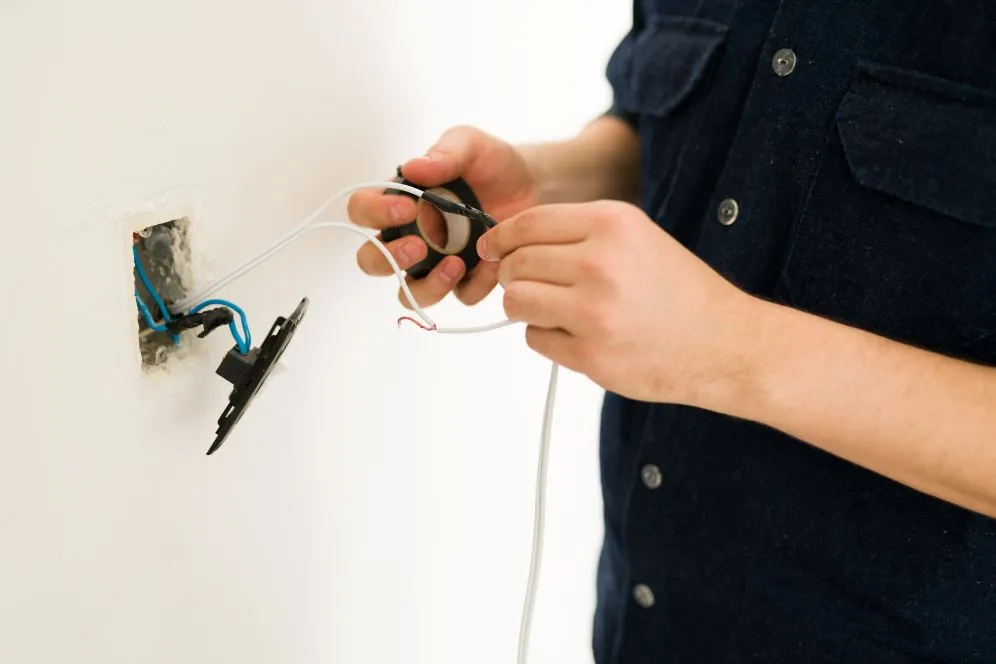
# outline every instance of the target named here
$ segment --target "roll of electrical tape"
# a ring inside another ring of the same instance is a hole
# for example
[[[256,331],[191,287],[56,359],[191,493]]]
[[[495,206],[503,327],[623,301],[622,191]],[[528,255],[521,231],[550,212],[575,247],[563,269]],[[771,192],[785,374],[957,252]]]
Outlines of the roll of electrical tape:
[[[381,240],[386,243],[408,236],[418,236],[426,243],[428,250],[426,258],[407,269],[407,274],[417,279],[425,278],[446,256],[457,255],[465,263],[465,274],[469,274],[480,260],[476,249],[477,241],[488,229],[468,218],[441,212],[447,224],[447,239],[446,246],[441,246],[432,240],[420,225],[417,212],[415,219],[404,225],[387,228],[381,232]],[[480,210],[481,206],[474,192],[463,178],[458,178],[437,187],[429,187],[432,191],[454,197],[464,204]],[[394,181],[421,189],[423,186],[404,178],[399,167],[398,174]],[[415,200],[418,205],[421,199],[408,192],[393,190],[386,190],[385,194],[406,196]]]

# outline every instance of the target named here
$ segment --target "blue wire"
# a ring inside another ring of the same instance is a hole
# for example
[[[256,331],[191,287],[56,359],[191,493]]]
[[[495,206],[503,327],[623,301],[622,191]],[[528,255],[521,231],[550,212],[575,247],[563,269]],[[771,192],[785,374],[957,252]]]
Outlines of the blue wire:
[[[156,332],[164,332],[168,330],[165,325],[155,323],[153,318],[147,306],[140,296],[138,291],[136,288],[134,295],[140,312],[149,328]]]
[[[243,335],[240,335],[233,319],[229,324],[231,333],[241,354],[246,355],[251,348],[251,335],[246,314],[240,307],[228,301],[219,299],[215,299],[202,302],[191,309],[189,314],[195,314],[208,306],[213,305],[226,307],[235,312],[241,320]],[[162,315],[164,321],[168,323],[172,321],[169,311],[165,303],[157,291],[152,285],[140,261],[137,245],[133,245],[133,253],[136,272],[146,289],[154,300]],[[157,332],[165,332],[168,328],[164,325],[155,323],[150,311],[136,289],[135,294],[136,302],[142,315],[150,329]],[[173,343],[179,343],[180,338],[178,334],[172,334]]]
[[[137,245],[133,243],[133,255],[136,272],[148,292],[155,302],[165,322],[168,323],[172,321],[168,308],[159,293],[153,286],[146,273],[140,259]],[[136,291],[136,299],[150,328],[160,332],[166,329],[164,326],[157,326],[161,329],[157,329],[147,308]],[[180,338],[178,334],[171,335],[174,344],[179,344]]]
[[[189,314],[195,314],[207,307],[212,305],[226,307],[235,312],[240,317],[244,337],[240,335],[233,319],[229,324],[229,327],[240,353],[244,355],[248,353],[251,348],[251,336],[246,314],[242,309],[230,301],[218,299],[214,299],[204,301],[198,304],[190,310]]]

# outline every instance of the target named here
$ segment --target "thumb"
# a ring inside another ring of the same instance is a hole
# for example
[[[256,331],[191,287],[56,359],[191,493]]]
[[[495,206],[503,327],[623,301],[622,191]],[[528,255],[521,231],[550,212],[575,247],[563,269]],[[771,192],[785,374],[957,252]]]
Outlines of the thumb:
[[[478,130],[468,127],[456,127],[446,131],[428,151],[426,155],[411,160],[402,166],[402,172],[406,178],[424,187],[437,186],[466,174],[480,149],[481,135]]]

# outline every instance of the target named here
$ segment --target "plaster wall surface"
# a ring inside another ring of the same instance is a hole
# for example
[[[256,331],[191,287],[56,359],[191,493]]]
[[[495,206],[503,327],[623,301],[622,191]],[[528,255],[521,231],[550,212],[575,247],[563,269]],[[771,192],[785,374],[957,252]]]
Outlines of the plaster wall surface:
[[[229,388],[213,371],[230,341],[218,331],[160,375],[142,375],[128,246],[132,229],[182,216],[190,219],[196,283],[205,284],[291,228],[333,191],[352,182],[389,177],[398,162],[420,153],[450,124],[471,123],[515,142],[568,136],[609,103],[604,63],[628,23],[630,4],[595,0],[507,0],[503,2],[354,0],[241,1],[3,0],[0,4],[0,223],[3,240],[0,291],[5,310],[0,359],[5,378],[0,399],[0,661],[14,663],[176,664],[356,662],[512,663],[528,558],[537,442],[548,364],[525,348],[520,327],[476,337],[442,337],[397,327],[396,283],[363,277],[353,263],[357,238],[331,232],[311,236],[219,293],[246,308],[256,337],[308,295],[312,307],[274,377],[217,456],[204,457]],[[551,464],[549,539],[534,635],[533,662],[587,662],[600,530],[596,440],[601,392],[580,377],[564,374],[557,408]],[[449,301],[432,311],[439,322],[470,324],[500,318],[500,296],[471,310]],[[326,218],[345,218],[340,204]]]

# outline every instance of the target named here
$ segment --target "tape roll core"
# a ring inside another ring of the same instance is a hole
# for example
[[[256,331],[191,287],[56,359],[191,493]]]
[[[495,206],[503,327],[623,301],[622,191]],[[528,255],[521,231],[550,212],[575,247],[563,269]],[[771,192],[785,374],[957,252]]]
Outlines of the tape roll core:
[[[447,225],[447,239],[446,246],[442,247],[425,234],[419,223],[418,206],[431,204],[410,193],[396,190],[385,190],[385,194],[406,196],[415,200],[417,205],[415,218],[403,225],[387,228],[381,232],[381,240],[386,243],[408,236],[417,236],[426,243],[428,251],[426,258],[407,269],[406,273],[416,279],[425,278],[447,255],[456,255],[464,262],[466,275],[480,262],[476,247],[478,240],[488,229],[468,218],[437,210]],[[457,178],[449,182],[427,189],[456,199],[461,203],[480,210],[481,206],[476,195],[463,178]],[[426,187],[403,177],[400,167],[394,181],[421,189]]]
[[[449,212],[441,211],[425,200],[419,200],[417,204],[416,220],[421,236],[428,245],[438,252],[445,255],[457,255],[465,248],[470,240],[473,222],[468,218]],[[437,215],[445,228],[446,238],[442,244],[432,236],[433,229],[425,224],[423,210],[430,209],[432,214]],[[459,197],[442,187],[432,187],[430,191],[445,197],[459,202]]]

